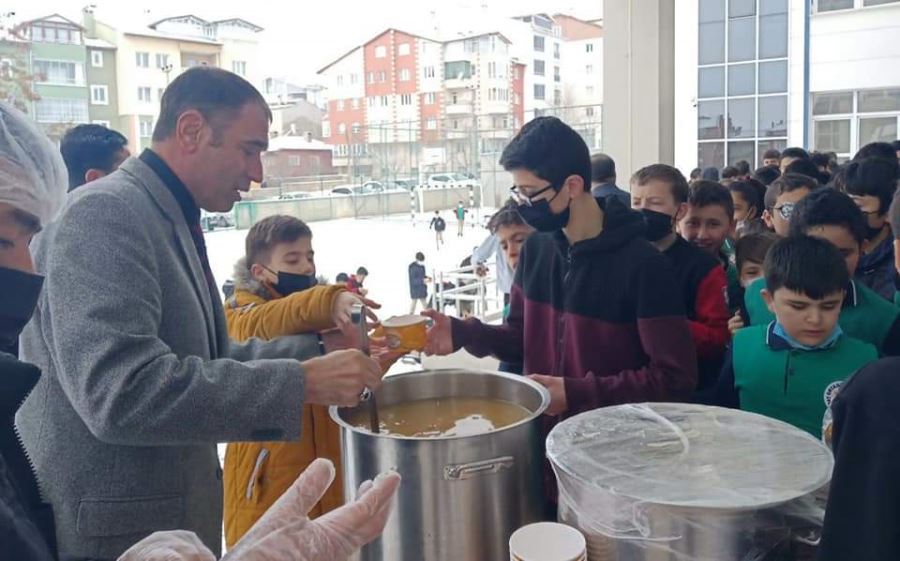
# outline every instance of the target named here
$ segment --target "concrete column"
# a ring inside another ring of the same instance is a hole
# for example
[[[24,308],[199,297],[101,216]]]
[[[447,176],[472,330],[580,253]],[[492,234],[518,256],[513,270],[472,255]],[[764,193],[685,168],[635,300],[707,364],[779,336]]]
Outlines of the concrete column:
[[[674,32],[675,2],[671,0],[604,0],[604,67],[603,148],[616,162],[620,186],[627,188],[628,179],[635,170],[652,163],[674,163],[674,149],[675,41]]]

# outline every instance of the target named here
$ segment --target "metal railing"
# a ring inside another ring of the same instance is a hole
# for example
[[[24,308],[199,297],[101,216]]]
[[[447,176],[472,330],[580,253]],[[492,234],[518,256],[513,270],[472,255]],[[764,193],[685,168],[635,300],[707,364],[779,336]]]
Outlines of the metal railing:
[[[443,313],[446,306],[452,304],[460,317],[473,316],[484,322],[494,321],[502,317],[503,305],[503,295],[498,291],[495,276],[491,274],[491,268],[484,274],[476,274],[476,266],[469,266],[447,271],[434,272],[432,278],[434,285],[435,308]],[[453,288],[443,288],[450,284]]]

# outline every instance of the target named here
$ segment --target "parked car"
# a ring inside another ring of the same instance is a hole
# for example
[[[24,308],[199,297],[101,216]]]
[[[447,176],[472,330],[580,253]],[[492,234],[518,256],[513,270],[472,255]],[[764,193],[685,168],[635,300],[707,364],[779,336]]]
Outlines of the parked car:
[[[305,192],[290,192],[288,193],[283,193],[276,198],[279,200],[297,200],[308,199],[312,197],[312,194]]]
[[[404,190],[411,191],[417,188],[417,182],[413,179],[397,179],[386,182],[386,187],[390,190]]]
[[[428,177],[426,184],[444,187],[473,186],[480,186],[479,182],[473,178],[472,174],[454,173],[446,173],[444,174],[433,174]]]
[[[204,231],[213,231],[218,228],[229,228],[235,226],[235,221],[233,215],[230,213],[208,213],[205,211],[201,211],[201,226]]]

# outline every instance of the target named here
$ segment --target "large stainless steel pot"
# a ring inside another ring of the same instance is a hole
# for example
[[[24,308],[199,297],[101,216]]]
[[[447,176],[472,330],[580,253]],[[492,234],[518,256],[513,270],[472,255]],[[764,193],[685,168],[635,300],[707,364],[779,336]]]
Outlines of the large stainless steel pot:
[[[508,559],[508,538],[518,527],[541,519],[543,514],[542,469],[543,445],[538,419],[549,405],[549,395],[543,387],[523,377],[495,372],[478,372],[459,370],[437,370],[401,374],[388,377],[376,395],[379,407],[422,399],[457,397],[478,397],[499,399],[519,404],[532,412],[522,421],[489,433],[465,437],[411,438],[378,434],[350,425],[344,418],[367,406],[351,409],[330,408],[330,416],[341,428],[345,496],[353,496],[361,483],[388,469],[395,469],[402,475],[402,481],[394,511],[382,537],[363,549],[356,558],[362,561],[480,561]]]

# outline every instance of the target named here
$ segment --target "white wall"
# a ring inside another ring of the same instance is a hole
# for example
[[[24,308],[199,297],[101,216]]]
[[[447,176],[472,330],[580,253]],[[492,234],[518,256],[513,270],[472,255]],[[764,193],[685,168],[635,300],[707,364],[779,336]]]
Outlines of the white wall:
[[[803,127],[805,107],[804,90],[805,36],[804,12],[808,2],[804,0],[790,0],[788,8],[788,131],[787,146],[805,146],[806,142],[803,135]]]
[[[262,72],[259,55],[259,46],[254,37],[249,40],[244,40],[230,39],[223,41],[223,47],[220,61],[221,67],[225,70],[230,71],[234,71],[233,64],[234,61],[242,61],[246,63],[246,74],[243,76],[258,89],[262,90],[264,78]]]
[[[417,41],[418,55],[418,78],[418,92],[437,92],[442,89],[443,71],[443,57],[441,44],[436,42],[422,39]],[[434,77],[430,78],[425,78],[424,71],[425,67],[434,67],[435,71]]]
[[[363,50],[361,46],[327,69],[323,75],[328,94],[330,100],[361,98],[365,96],[365,82],[367,78],[364,72],[364,65]],[[357,84],[351,84],[350,75],[357,74]],[[342,76],[342,85],[338,85],[338,76]]]
[[[675,141],[674,145],[675,155],[675,164],[686,176],[697,165],[698,157],[698,120],[697,106],[698,84],[698,30],[699,7],[698,0],[679,0],[678,8],[675,12],[675,85],[674,92],[675,122]]]

